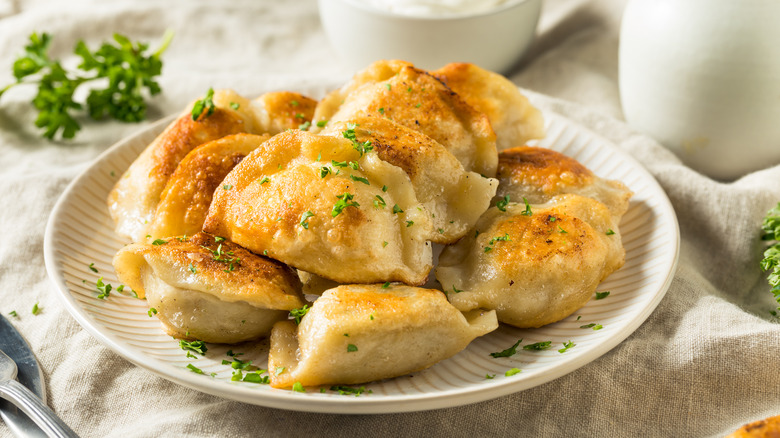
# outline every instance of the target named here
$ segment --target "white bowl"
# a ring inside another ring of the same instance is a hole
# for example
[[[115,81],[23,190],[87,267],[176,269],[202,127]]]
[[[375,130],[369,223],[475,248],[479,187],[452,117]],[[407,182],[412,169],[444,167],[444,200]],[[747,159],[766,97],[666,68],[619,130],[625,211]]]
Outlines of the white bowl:
[[[351,70],[359,70],[380,59],[400,59],[411,62],[423,69],[435,69],[451,62],[471,62],[483,68],[501,73],[507,73],[520,59],[533,40],[541,8],[541,0],[514,0],[491,11],[472,15],[425,17],[402,15],[381,10],[359,0],[319,0],[319,12],[325,31],[338,54]]]

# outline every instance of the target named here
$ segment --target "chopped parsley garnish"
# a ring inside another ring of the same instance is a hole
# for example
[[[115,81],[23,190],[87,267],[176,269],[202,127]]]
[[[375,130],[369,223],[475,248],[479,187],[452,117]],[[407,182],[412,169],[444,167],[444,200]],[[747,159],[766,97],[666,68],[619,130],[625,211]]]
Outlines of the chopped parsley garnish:
[[[240,108],[240,104],[235,102],[230,102],[229,104],[230,108],[234,110],[238,110]]]
[[[534,351],[539,351],[548,349],[551,347],[552,341],[542,341],[544,342],[539,342],[523,346],[524,351],[525,350]]]
[[[351,387],[342,385],[332,386],[331,385],[330,390],[334,391],[338,391],[339,395],[355,395],[356,397],[366,392],[365,387],[363,386],[356,388]],[[370,389],[367,393],[373,393]]]
[[[486,374],[485,377],[485,379],[494,379],[496,375],[495,374],[491,375],[490,374]]]
[[[414,225],[414,221],[406,221],[406,227],[412,227],[410,226]]]
[[[291,100],[293,101],[290,101],[290,105],[294,106],[298,106],[299,104],[299,102],[295,100]]]
[[[388,244],[388,242],[387,241],[383,241],[383,245],[382,243],[383,248],[387,246]]]
[[[454,284],[452,287],[454,293],[459,293],[463,292],[463,290],[457,289]]]
[[[437,230],[439,234],[443,234],[444,232],[445,231],[441,228],[438,228]]]
[[[369,315],[369,319],[372,320],[374,320],[374,315],[373,313]]]
[[[342,213],[343,210],[348,207],[352,207],[359,208],[359,203],[352,201],[355,196],[347,192],[341,195],[337,195],[338,201],[335,203],[331,213],[333,218]]]
[[[300,113],[296,113],[294,116],[295,118],[300,119],[304,119],[305,117],[304,115]]]
[[[215,251],[210,248],[202,245],[202,248],[206,249],[212,253],[212,260],[225,264],[229,267],[222,271],[226,272],[230,272],[234,271],[236,266],[240,264],[241,260],[239,257],[235,257],[234,251],[224,251],[222,248],[222,244],[220,243]],[[220,242],[225,239],[220,237],[215,237],[216,242]]]
[[[281,374],[285,371],[286,368],[284,367],[277,367],[275,370],[275,375],[277,376]]]
[[[379,195],[375,195],[375,199],[376,198],[373,202],[374,207],[377,208],[384,208],[386,207],[386,203],[384,199]]]
[[[511,241],[510,237],[508,233],[504,233],[506,234],[503,236],[498,236],[491,239],[488,244],[489,245],[484,248],[484,252],[486,253],[492,250],[495,243],[499,241]]]
[[[209,88],[204,98],[196,101],[193,107],[191,112],[191,116],[194,121],[198,120],[205,110],[206,114],[204,118],[211,116],[214,112],[216,108],[213,99],[214,92],[213,88]]]
[[[558,225],[559,233],[566,234],[568,234],[568,232],[563,229],[560,225]]]
[[[270,384],[270,376],[261,376],[261,374],[257,372],[250,372],[243,376],[242,381],[253,383],[264,384]]]
[[[39,302],[36,302],[33,306],[31,312],[33,315],[37,315],[39,314],[41,309],[39,305]]]
[[[521,372],[521,369],[517,368],[511,368],[511,369],[505,372],[505,376],[509,377],[512,376],[513,376]]]
[[[388,289],[390,286],[390,282],[388,282],[390,281],[386,282],[382,285],[382,289]]]
[[[149,309],[147,313],[150,318],[154,315],[158,314],[158,312],[156,308],[153,307]]]
[[[96,288],[99,293],[100,294],[96,297],[100,299],[105,299],[109,297],[112,289],[112,285],[103,282],[103,277],[100,277],[96,283]]]
[[[159,246],[167,243],[167,241],[163,239],[155,239],[152,243],[152,245],[157,246]]]
[[[525,206],[525,211],[521,213],[521,215],[530,216],[532,216],[532,212],[529,203],[525,197],[523,197],[523,199]]]
[[[496,203],[496,206],[500,211],[505,212],[507,206],[510,201],[510,197],[511,196],[507,195],[500,200]]]
[[[356,345],[352,344],[348,344],[347,348],[347,352],[354,352],[358,351],[358,349]]]
[[[554,216],[550,215],[548,215],[548,221],[550,222],[554,222],[558,219]]]
[[[225,184],[224,186],[223,184],[223,190],[227,190],[225,191],[232,189],[233,186],[229,184]]]
[[[292,390],[296,392],[306,392],[303,386],[300,382],[295,382],[292,387]]]
[[[264,176],[260,181],[260,183],[258,184],[262,185],[270,181],[270,179],[266,176]]]
[[[383,107],[382,107],[378,109],[378,112],[383,115],[385,111]]]
[[[564,353],[564,352],[577,345],[572,342],[573,341],[570,341],[563,343],[563,348],[559,349],[558,352],[560,353]]]
[[[305,121],[305,122],[299,125],[298,128],[298,129],[302,131],[306,131],[310,128],[311,124],[311,122],[309,121]]]
[[[366,178],[362,177],[357,177],[353,175],[350,175],[350,177],[353,181],[360,182],[361,182],[367,185],[370,185],[369,181]]]
[[[610,293],[610,291],[605,291],[603,292],[596,292],[595,294],[595,298],[596,300],[600,300],[606,298]]]
[[[88,267],[92,272],[97,273],[98,273],[98,269],[94,267],[94,263],[90,263],[88,266]]]
[[[600,324],[598,324],[593,327],[593,330],[600,330],[604,327]]]
[[[216,236],[214,236],[214,239],[216,243],[222,242],[226,240],[224,237]]]
[[[204,356],[208,349],[204,341],[196,340],[193,341],[179,340],[179,345],[181,349],[185,351],[190,350],[200,354]]]
[[[202,370],[195,366],[191,364],[188,364],[187,367],[189,369],[193,372],[197,374],[204,374],[204,372]]]
[[[186,354],[186,358],[198,359],[199,358],[191,353],[192,352],[187,351]]]
[[[611,229],[608,229],[605,234],[608,235],[614,235],[615,233],[616,232]]]
[[[600,324],[592,323],[589,324],[580,326],[581,329],[593,328],[591,329],[595,330],[599,330],[603,328],[604,327]]]
[[[351,141],[354,149],[358,151],[361,157],[366,153],[371,151],[373,148],[371,141],[367,140],[362,143],[358,141],[356,136],[355,129],[358,125],[351,123],[347,123],[347,127],[348,129],[342,132],[343,137]]]
[[[338,167],[343,168],[348,166],[348,162],[347,161],[343,161],[339,162],[340,161],[331,160],[331,162],[334,167]]]
[[[289,312],[289,316],[295,319],[296,324],[300,324],[302,318],[307,314],[310,309],[309,305],[305,305],[302,307],[297,309],[293,309]]]
[[[417,103],[415,106],[415,108],[419,108],[421,107],[421,103]]]
[[[193,263],[189,263],[188,270],[194,274],[197,273],[196,267],[195,267]]]
[[[517,352],[517,348],[522,341],[522,339],[519,339],[514,345],[500,352],[492,353],[489,355],[495,358],[502,357],[510,357],[516,354]]]
[[[388,83],[386,84],[385,85],[387,89],[387,90],[391,90],[391,84]]]
[[[321,178],[325,178],[327,175],[331,173],[331,169],[330,168],[326,166],[322,166],[320,169],[320,176]]]
[[[302,214],[300,224],[303,228],[308,230],[309,224],[308,219],[314,216],[315,215],[311,211],[307,211]]]
[[[14,310],[13,310],[9,312],[9,315],[13,317],[18,317],[18,313]]]
[[[326,126],[328,122],[327,120],[321,120],[316,123],[317,127],[319,127],[321,128]]]
[[[394,214],[399,214],[404,212],[396,203],[393,207],[392,212]]]
[[[383,192],[387,192],[388,187],[385,185],[383,185],[382,190]]]

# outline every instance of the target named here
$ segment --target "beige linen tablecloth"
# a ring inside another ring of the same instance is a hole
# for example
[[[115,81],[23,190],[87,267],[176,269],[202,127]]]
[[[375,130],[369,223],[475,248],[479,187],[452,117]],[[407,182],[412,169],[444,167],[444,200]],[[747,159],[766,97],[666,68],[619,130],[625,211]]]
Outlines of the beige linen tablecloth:
[[[774,303],[758,264],[762,251],[758,229],[764,212],[780,200],[780,165],[727,184],[715,182],[688,169],[652,139],[635,133],[622,121],[617,84],[618,29],[624,1],[547,0],[536,41],[527,58],[510,77],[519,85],[534,91],[533,101],[543,109],[555,111],[589,127],[639,159],[662,184],[678,213],[682,239],[679,269],[668,293],[654,313],[633,335],[601,358],[564,377],[523,392],[473,405],[419,413],[361,416],[311,414],[270,409],[217,398],[175,385],[127,362],[97,342],[63,309],[45,273],[42,248],[45,222],[60,193],[102,150],[145,126],[83,120],[84,129],[75,142],[55,143],[42,140],[33,125],[35,115],[29,104],[32,90],[15,89],[0,101],[0,225],[4,236],[0,252],[0,313],[19,312],[13,323],[32,344],[46,377],[50,406],[83,437],[229,436],[721,436],[747,422],[780,413],[780,325],[768,315]],[[0,0],[0,86],[11,81],[11,65],[33,30],[54,34],[53,55],[67,58],[76,40],[83,39],[93,46],[117,32],[142,40],[156,41],[168,27],[176,31],[176,39],[164,57],[163,94],[153,99],[150,120],[176,112],[209,87],[231,87],[248,96],[278,89],[303,90],[318,97],[349,78],[352,73],[343,69],[325,39],[313,0],[283,2],[239,0],[219,2]],[[43,311],[35,317],[29,310],[37,301]],[[10,437],[10,430],[0,422],[0,437]]]

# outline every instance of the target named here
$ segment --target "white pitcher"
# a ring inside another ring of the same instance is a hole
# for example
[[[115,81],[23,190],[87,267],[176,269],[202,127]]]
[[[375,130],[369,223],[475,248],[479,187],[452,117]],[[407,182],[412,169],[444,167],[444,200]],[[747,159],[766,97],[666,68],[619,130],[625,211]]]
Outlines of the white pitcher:
[[[624,13],[620,38],[619,61],[619,83],[624,114],[629,124],[655,138],[672,150],[688,165],[717,179],[733,179],[752,171],[780,163],[780,0],[630,0]]]

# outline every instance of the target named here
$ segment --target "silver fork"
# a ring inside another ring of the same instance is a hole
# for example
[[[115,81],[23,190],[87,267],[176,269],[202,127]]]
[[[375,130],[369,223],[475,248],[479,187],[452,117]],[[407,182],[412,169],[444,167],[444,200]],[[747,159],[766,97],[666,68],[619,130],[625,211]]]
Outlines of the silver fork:
[[[0,397],[9,401],[15,405],[32,419],[49,437],[78,438],[78,435],[63,422],[56,414],[28,389],[16,381],[17,369],[16,363],[4,353],[0,349]]]

